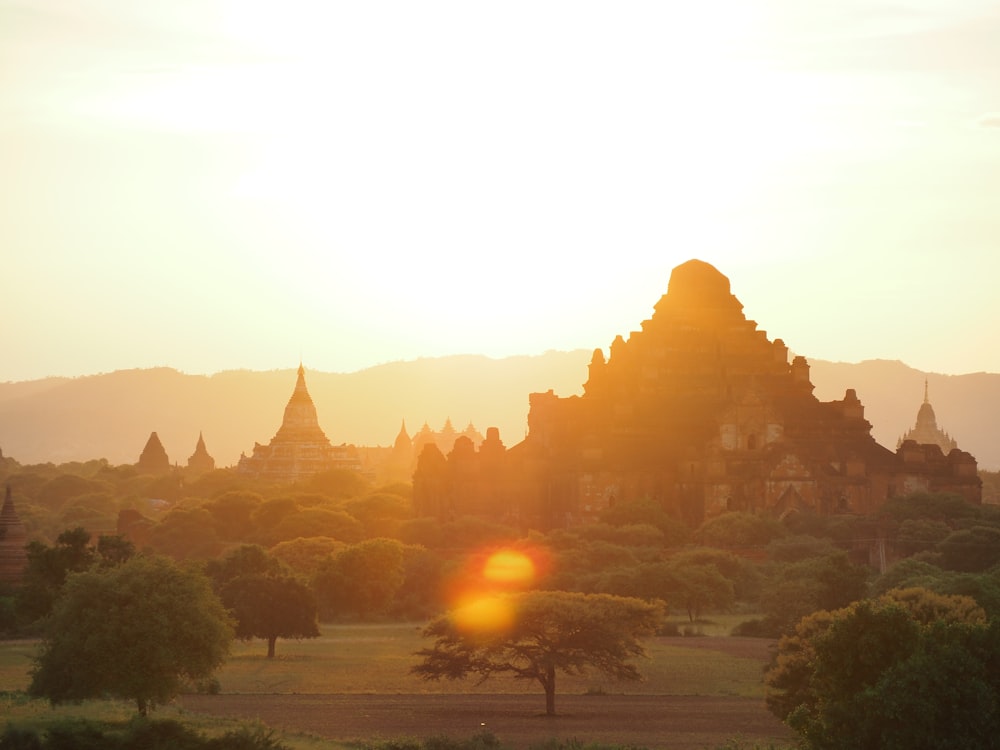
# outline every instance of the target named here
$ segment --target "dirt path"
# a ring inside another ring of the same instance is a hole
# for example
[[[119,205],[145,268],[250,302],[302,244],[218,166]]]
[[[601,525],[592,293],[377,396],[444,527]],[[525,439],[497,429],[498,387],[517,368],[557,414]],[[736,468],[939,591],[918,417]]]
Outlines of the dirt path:
[[[465,739],[486,728],[507,748],[525,748],[552,738],[644,747],[659,750],[714,750],[733,737],[748,742],[791,744],[791,733],[767,711],[759,699],[683,696],[557,696],[557,716],[545,717],[543,695],[443,695],[187,695],[177,701],[186,711],[229,717],[259,719],[273,728],[307,732],[341,741],[444,736]]]

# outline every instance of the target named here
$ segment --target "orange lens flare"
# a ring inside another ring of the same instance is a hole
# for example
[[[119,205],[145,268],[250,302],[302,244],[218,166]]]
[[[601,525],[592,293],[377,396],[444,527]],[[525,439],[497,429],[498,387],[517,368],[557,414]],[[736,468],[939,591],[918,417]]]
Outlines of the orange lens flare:
[[[509,550],[503,550],[495,553],[488,558],[483,569],[483,578],[492,583],[506,585],[525,586],[531,584],[535,577],[535,565],[531,558],[520,552]]]
[[[454,621],[457,628],[464,631],[485,634],[499,632],[509,629],[513,623],[514,617],[513,609],[508,600],[493,595],[472,600],[455,610],[453,614]]]

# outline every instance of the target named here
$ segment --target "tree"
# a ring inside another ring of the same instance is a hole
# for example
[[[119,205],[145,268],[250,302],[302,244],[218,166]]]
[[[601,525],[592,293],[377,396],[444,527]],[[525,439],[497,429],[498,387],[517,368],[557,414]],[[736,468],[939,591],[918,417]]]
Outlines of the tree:
[[[34,621],[47,615],[51,612],[55,600],[70,573],[84,571],[95,562],[95,550],[89,545],[91,536],[85,529],[78,527],[60,532],[55,545],[50,547],[37,540],[30,542],[27,547],[27,562],[22,586],[17,595],[17,612],[24,621]]]
[[[354,613],[363,619],[383,611],[389,604],[404,581],[404,545],[396,540],[379,538],[365,541],[343,549],[334,557],[321,565],[314,582],[315,588],[325,613],[334,614]]]
[[[108,695],[135,700],[140,715],[177,694],[183,678],[195,681],[207,678],[223,662],[234,633],[228,616],[202,573],[180,567],[164,557],[134,557],[117,567],[80,573],[68,579],[48,621],[45,636],[31,672],[30,695],[48,698],[52,705]]]
[[[253,574],[236,577],[222,587],[221,596],[223,604],[230,609],[236,619],[236,637],[246,640],[259,637],[267,640],[267,659],[275,657],[275,645],[278,638],[309,638],[318,637],[316,602],[311,590],[292,576]]]
[[[232,613],[236,621],[236,636],[241,639],[264,638],[268,643],[267,658],[274,658],[277,638],[309,638],[318,636],[316,602],[311,590],[287,572],[282,562],[258,545],[243,545],[232,550],[223,557],[206,563],[205,569],[223,603]]]
[[[966,597],[944,596],[918,588],[891,592],[876,600],[865,600],[834,612],[820,611],[800,620],[793,635],[782,637],[775,659],[766,675],[768,708],[803,736],[806,748],[902,748],[995,747],[982,739],[996,734],[1000,717],[995,708],[1000,697],[1000,626],[986,623],[984,612]]]
[[[646,655],[639,638],[654,632],[663,619],[662,604],[603,594],[585,594],[551,591],[534,591],[499,596],[475,602],[435,619],[423,631],[423,636],[435,639],[434,646],[416,652],[423,660],[410,671],[426,679],[461,679],[477,674],[482,682],[495,674],[511,674],[517,679],[537,681],[545,691],[547,715],[555,714],[556,672],[572,675],[583,674],[592,668],[618,680],[638,680],[641,675],[629,659]]]

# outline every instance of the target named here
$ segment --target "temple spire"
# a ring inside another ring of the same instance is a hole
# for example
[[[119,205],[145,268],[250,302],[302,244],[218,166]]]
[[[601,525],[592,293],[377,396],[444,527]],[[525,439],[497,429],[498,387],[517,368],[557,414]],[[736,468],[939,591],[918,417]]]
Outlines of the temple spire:
[[[929,403],[928,386],[928,380],[929,379],[925,378],[925,385],[924,404]]]

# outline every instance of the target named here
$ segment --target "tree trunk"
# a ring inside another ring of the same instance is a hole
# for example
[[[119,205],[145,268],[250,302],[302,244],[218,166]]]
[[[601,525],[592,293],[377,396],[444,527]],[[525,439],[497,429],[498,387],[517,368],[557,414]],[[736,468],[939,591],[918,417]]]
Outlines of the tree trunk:
[[[136,697],[137,705],[137,709],[140,716],[145,717],[148,715],[148,711],[147,700],[143,697]]]
[[[555,715],[555,667],[550,665],[547,668],[546,678],[544,683],[544,687],[546,696],[546,715]]]
[[[268,644],[267,659],[273,659],[275,655],[275,647],[277,636],[269,636],[267,640],[268,640]]]

